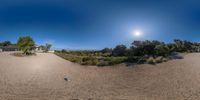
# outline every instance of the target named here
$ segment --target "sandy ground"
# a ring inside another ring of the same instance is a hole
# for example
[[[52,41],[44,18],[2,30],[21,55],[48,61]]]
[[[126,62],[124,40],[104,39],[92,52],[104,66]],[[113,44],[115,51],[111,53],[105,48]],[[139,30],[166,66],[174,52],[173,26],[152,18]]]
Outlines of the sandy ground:
[[[86,100],[101,99],[110,99],[145,100],[184,100],[182,99],[191,100],[200,100],[200,54],[194,53],[185,55],[184,59],[174,60],[164,63],[156,65],[141,65],[126,67],[122,64],[117,66],[108,67],[83,66],[76,64],[72,63],[61,58],[53,54],[43,54],[41,53],[36,56],[26,57],[15,57],[7,53],[0,53],[0,99],[3,100],[57,100],[80,99]],[[70,77],[70,81],[65,81],[63,78],[66,76]]]

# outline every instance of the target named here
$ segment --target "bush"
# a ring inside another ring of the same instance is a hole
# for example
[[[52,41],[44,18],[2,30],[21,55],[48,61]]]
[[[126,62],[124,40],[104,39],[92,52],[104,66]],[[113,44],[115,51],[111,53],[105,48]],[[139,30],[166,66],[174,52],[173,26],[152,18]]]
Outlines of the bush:
[[[114,56],[125,56],[126,55],[126,51],[127,47],[124,45],[118,45],[113,49],[112,54]]]
[[[155,51],[157,56],[165,56],[165,57],[169,55],[170,54],[170,50],[167,45],[161,44],[163,45],[158,45],[155,47]]]
[[[88,61],[83,62],[80,64],[85,65],[97,65],[98,61],[92,61],[90,60]]]
[[[155,61],[156,63],[160,63],[163,62],[163,57],[161,56],[157,57],[156,56]]]
[[[110,64],[106,61],[102,60],[100,60],[97,65],[98,66],[108,66]]]
[[[140,58],[140,57],[135,56],[132,56],[128,57],[126,61],[130,63],[137,63]]]
[[[81,57],[73,57],[66,59],[70,61],[72,62],[81,63],[82,59]]]
[[[147,60],[147,63],[150,64],[155,64],[156,62],[154,58],[153,57],[149,57]]]
[[[55,54],[63,58],[72,62],[81,63],[82,61],[82,57],[72,55],[68,54],[55,52]]]
[[[163,58],[163,62],[167,62],[169,60],[167,58]]]
[[[108,65],[112,65],[119,64],[126,61],[127,59],[127,57],[105,57],[104,60],[105,61],[109,62],[108,63]]]
[[[95,57],[90,57],[92,56],[88,57],[83,57],[82,59],[82,63],[80,64],[87,65],[97,65],[98,63],[98,59]]]

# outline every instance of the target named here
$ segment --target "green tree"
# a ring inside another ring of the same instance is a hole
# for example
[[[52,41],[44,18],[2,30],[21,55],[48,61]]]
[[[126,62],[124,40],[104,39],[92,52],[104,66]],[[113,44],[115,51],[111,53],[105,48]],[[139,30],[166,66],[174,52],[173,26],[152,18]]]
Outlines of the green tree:
[[[9,41],[4,41],[3,44],[3,46],[7,46],[13,44]]]
[[[125,56],[126,55],[126,51],[127,47],[124,45],[117,45],[113,50],[112,55],[115,56]]]
[[[170,50],[168,46],[163,44],[161,45],[156,45],[155,50],[157,56],[164,56],[165,57],[169,55],[170,54]]]
[[[5,41],[1,43],[0,42],[0,46],[6,46],[11,45],[13,44],[9,41]]]
[[[51,44],[46,43],[45,48],[45,52],[48,52],[52,46]]]
[[[21,50],[22,50],[24,54],[28,55],[31,54],[31,49],[32,51],[35,45],[35,43],[33,39],[29,36],[24,36],[26,37],[20,37],[17,42],[17,46],[19,46]]]
[[[105,48],[100,51],[103,53],[112,53],[112,49],[110,48]]]
[[[149,55],[154,56],[156,52],[155,51],[155,47],[158,45],[165,45],[163,44],[165,43],[161,42],[155,40],[151,41],[148,40],[144,41],[135,41],[132,43],[132,47],[131,48],[134,53],[135,56],[140,56]]]

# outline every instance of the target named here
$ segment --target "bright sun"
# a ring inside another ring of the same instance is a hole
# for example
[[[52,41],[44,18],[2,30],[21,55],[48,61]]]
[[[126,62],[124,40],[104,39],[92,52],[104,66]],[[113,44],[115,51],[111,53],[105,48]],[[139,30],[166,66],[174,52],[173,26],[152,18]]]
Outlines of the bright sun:
[[[138,30],[137,30],[133,32],[133,35],[137,37],[141,36],[142,32]]]

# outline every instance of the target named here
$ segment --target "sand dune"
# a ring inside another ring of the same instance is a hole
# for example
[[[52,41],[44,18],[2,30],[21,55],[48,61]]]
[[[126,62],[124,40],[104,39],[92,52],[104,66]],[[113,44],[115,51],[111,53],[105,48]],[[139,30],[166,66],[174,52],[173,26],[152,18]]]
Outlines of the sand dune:
[[[0,100],[27,100],[56,100],[79,99],[126,99],[131,100],[135,99],[142,100],[156,100],[154,99],[161,100],[176,100],[189,99],[193,100],[196,99],[200,99],[200,54],[196,53],[189,54],[185,55],[184,59],[174,60],[164,63],[156,65],[146,65],[148,64],[127,67],[123,64],[111,67],[82,66],[77,64],[72,63],[61,58],[53,54],[38,53],[37,56],[25,57],[15,57],[7,53],[0,53]],[[66,81],[63,79],[66,75],[70,81]]]

